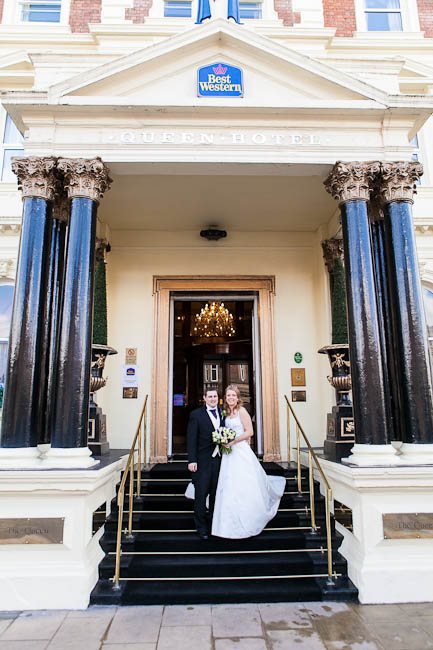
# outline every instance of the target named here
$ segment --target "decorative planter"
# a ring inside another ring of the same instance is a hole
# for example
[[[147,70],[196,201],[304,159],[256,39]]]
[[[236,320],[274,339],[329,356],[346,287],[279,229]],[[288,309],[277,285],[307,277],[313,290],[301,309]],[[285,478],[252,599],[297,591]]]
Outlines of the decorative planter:
[[[94,455],[100,456],[109,452],[109,444],[107,440],[106,423],[106,417],[102,410],[95,401],[94,394],[106,385],[106,380],[103,376],[106,358],[110,355],[118,354],[116,350],[110,346],[99,344],[92,344],[92,360],[90,386],[89,426],[88,435],[88,445]]]
[[[318,352],[322,354],[327,354],[330,362],[332,375],[328,376],[328,380],[335,389],[337,405],[332,408],[332,412],[327,414],[327,436],[324,445],[324,453],[333,460],[340,461],[343,457],[348,456],[355,441],[352,403],[350,399],[351,382],[349,348],[349,344],[336,344],[322,347]]]
[[[332,375],[327,377],[328,381],[336,389],[336,396],[337,406],[351,406],[352,403],[349,396],[350,391],[352,386],[350,370],[349,344],[334,344],[320,348],[317,353],[327,354],[330,362]]]

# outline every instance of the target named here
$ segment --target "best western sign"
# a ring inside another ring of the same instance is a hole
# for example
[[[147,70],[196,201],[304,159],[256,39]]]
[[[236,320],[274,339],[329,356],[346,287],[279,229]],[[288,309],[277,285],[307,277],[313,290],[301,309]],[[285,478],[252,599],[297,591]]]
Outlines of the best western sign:
[[[198,70],[198,96],[215,96],[230,97],[243,96],[243,84],[242,69],[225,64],[220,62],[203,67]]]

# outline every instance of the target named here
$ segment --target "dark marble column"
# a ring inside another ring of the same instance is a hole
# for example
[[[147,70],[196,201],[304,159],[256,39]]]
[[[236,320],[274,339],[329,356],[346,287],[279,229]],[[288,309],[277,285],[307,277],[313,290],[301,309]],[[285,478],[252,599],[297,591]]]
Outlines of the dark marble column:
[[[41,382],[41,367],[40,360],[44,313],[44,304],[48,280],[47,260],[52,226],[52,204],[57,188],[56,159],[52,157],[14,158],[12,167],[17,176],[24,202],[23,215],[11,325],[3,407],[0,458],[0,466],[31,466],[38,462],[38,405]]]
[[[353,406],[356,443],[352,451],[349,461],[360,465],[387,464],[394,462],[395,451],[390,444],[390,428],[385,399],[384,380],[379,324],[367,204],[374,180],[379,170],[379,163],[349,163],[337,162],[325,183],[326,189],[338,200],[341,207],[342,224],[345,256],[346,281],[352,385]]]
[[[368,206],[370,221],[372,251],[376,282],[376,290],[383,365],[385,397],[389,418],[391,440],[399,440],[401,430],[400,421],[400,410],[401,396],[396,363],[394,342],[395,338],[394,334],[389,291],[388,274],[385,251],[384,216],[379,200],[374,194]]]
[[[433,462],[433,420],[432,385],[427,336],[427,331],[411,210],[411,206],[416,189],[416,182],[422,174],[422,165],[418,162],[406,162],[382,163],[379,191],[384,205],[385,235],[388,275],[395,335],[395,346],[402,398],[401,403],[403,452],[408,458],[401,458],[401,462]]]
[[[53,218],[49,248],[47,256],[48,277],[47,290],[45,295],[44,314],[41,342],[41,381],[39,394],[38,415],[38,421],[39,443],[49,443],[51,434],[53,414],[57,360],[57,349],[60,309],[63,281],[63,276],[65,253],[65,240],[69,209],[67,197],[60,191],[53,205]]]
[[[53,429],[51,439],[51,449],[47,454],[46,464],[58,467],[85,467],[94,463],[87,445],[91,354],[93,296],[96,230],[96,213],[99,200],[109,187],[110,181],[106,167],[100,158],[90,160],[76,159],[58,159],[58,169],[64,176],[64,182],[71,204],[65,266],[61,321],[59,336]]]

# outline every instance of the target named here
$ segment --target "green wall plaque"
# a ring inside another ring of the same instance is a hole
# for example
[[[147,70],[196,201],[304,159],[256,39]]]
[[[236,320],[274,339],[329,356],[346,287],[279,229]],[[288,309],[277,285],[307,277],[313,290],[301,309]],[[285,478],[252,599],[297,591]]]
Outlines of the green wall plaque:
[[[303,355],[299,352],[295,352],[294,357],[294,361],[299,364],[301,363],[303,359]]]

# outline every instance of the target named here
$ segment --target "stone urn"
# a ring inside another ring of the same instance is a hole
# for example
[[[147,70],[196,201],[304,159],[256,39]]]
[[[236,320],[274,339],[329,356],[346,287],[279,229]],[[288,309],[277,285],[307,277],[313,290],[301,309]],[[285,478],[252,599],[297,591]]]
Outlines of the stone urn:
[[[105,366],[105,362],[108,356],[117,354],[116,350],[110,346],[99,344],[92,344],[92,359],[90,383],[89,427],[88,432],[88,445],[94,455],[100,456],[109,452],[109,444],[107,440],[106,423],[106,417],[102,410],[95,401],[95,393],[106,385],[107,379],[103,377],[103,373]]]
[[[326,346],[318,350],[319,353],[328,355],[331,368],[331,375],[327,377],[328,381],[335,388],[337,405],[332,407],[332,412],[327,414],[327,433],[324,445],[324,452],[331,460],[340,461],[343,457],[348,456],[355,441],[352,403],[350,399],[351,382],[349,348],[349,344],[335,344]]]
[[[334,344],[319,348],[318,353],[328,355],[331,368],[331,376],[326,377],[336,391],[336,398],[337,406],[352,406],[349,394],[352,386],[350,369],[349,344]]]

